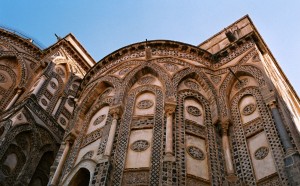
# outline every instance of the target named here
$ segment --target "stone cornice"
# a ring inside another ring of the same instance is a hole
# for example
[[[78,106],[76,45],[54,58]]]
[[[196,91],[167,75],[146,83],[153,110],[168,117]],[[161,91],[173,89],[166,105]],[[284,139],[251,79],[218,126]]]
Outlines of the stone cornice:
[[[28,39],[23,38],[20,36],[4,29],[0,28],[0,41],[3,41],[11,44],[12,45],[16,45],[23,49],[25,51],[32,55],[34,58],[38,60],[42,58],[43,52],[40,48],[35,45]]]

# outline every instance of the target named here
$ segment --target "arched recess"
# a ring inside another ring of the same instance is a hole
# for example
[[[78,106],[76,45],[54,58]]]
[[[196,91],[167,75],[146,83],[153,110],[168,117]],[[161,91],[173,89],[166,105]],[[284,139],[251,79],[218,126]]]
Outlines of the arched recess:
[[[75,110],[75,116],[77,117],[84,118],[87,113],[92,109],[92,105],[95,104],[95,103],[99,97],[101,95],[110,87],[114,89],[115,90],[120,88],[119,80],[117,78],[110,76],[107,76],[100,78],[95,82],[87,87],[79,96],[78,94],[79,100],[79,104]],[[115,96],[114,95],[112,99],[113,101]],[[117,94],[115,94],[116,95],[117,97]]]
[[[109,102],[109,99],[101,99],[101,95],[105,94],[105,90],[103,90],[102,94],[100,94],[100,99],[96,98],[96,100],[88,111],[82,118],[78,118],[74,117],[74,120],[71,120],[71,125],[72,125],[69,129],[75,128],[76,130],[80,131],[79,135],[75,141],[69,154],[66,161],[66,166],[63,172],[62,176],[68,176],[73,167],[78,165],[82,161],[82,157],[89,151],[88,148],[84,149],[87,145],[93,146],[93,152],[94,150],[93,156],[102,154],[106,143],[106,139],[108,135],[111,123],[111,114],[107,113],[105,125],[101,127],[97,130],[95,130],[88,134],[86,134],[88,128],[90,123],[93,124],[96,119],[91,122],[92,117],[98,112],[101,108],[111,106],[111,102]],[[103,121],[98,124],[104,124]],[[82,153],[80,154],[81,149],[83,149]],[[77,165],[74,164],[77,163]]]
[[[232,118],[232,126],[230,127],[229,134],[231,139],[232,145],[233,158],[238,178],[239,177],[246,185],[255,185],[266,181],[272,183],[277,183],[280,185],[288,185],[287,178],[284,167],[284,151],[282,146],[274,123],[269,109],[264,102],[263,98],[258,87],[252,86],[249,87],[245,86],[239,90],[232,99],[230,103],[230,106]]]
[[[15,57],[7,57],[3,58],[4,57],[0,58],[0,107],[3,111],[4,110],[6,106],[10,101],[16,93],[17,91],[16,89],[19,83],[21,78],[21,74],[17,60]]]
[[[112,185],[117,185],[131,183],[146,185],[158,185],[161,172],[162,146],[163,137],[162,133],[163,129],[164,112],[163,108],[164,102],[164,96],[160,87],[148,84],[148,85],[139,86],[128,93],[126,97],[124,113],[121,120],[120,129],[118,136],[118,141],[123,141],[115,147],[114,159],[116,163],[115,168],[112,173],[113,176],[112,181]],[[131,155],[135,156],[139,154],[145,158],[144,162],[136,162],[129,156]],[[137,177],[141,177],[143,179],[133,180]],[[139,110],[133,109],[140,106]],[[135,171],[130,168],[136,167]],[[137,148],[140,144],[141,149]],[[148,112],[140,111],[142,110],[146,110]]]
[[[89,186],[90,178],[90,174],[89,170],[88,170],[84,168],[80,168],[74,176],[71,181],[70,180],[69,186]]]
[[[174,92],[174,88],[169,76],[163,69],[162,67],[154,63],[146,62],[145,61],[142,65],[134,69],[129,73],[127,74],[122,82],[122,86],[121,87],[118,91],[119,98],[118,99],[118,103],[121,103],[125,101],[126,94],[137,81],[143,76],[147,74],[149,74],[156,77],[161,83],[162,84],[162,88],[167,99],[175,98]]]
[[[54,161],[55,155],[53,151],[48,151],[44,153],[39,161],[39,162],[36,168],[29,184],[29,186],[47,186],[47,184],[49,180],[50,168],[52,165]]]
[[[16,179],[23,167],[26,161],[26,157],[22,150],[19,146],[12,144],[10,144],[5,153],[0,160],[0,184],[7,185],[11,185],[15,183]]]
[[[228,74],[222,83],[219,90],[219,95],[218,99],[221,115],[224,119],[225,118],[230,116],[229,101],[230,90],[231,90],[233,86],[236,81],[236,78],[237,77],[244,76],[248,76],[253,78],[259,86],[260,91],[265,90],[271,90],[271,88],[269,84],[266,80],[268,79],[264,73],[258,68],[254,66],[250,65],[241,65],[243,66],[239,66],[231,67],[231,70],[234,72],[236,76],[236,77],[228,71]]]
[[[175,143],[176,161],[178,164],[178,176],[178,185],[205,185],[209,184],[216,185],[221,185],[221,179],[224,175],[224,168],[221,157],[221,148],[217,144],[220,142],[217,136],[217,132],[215,127],[212,123],[212,116],[208,100],[196,90],[184,89],[178,92],[176,114],[175,112],[176,119],[175,134],[177,139]]]
[[[21,54],[17,52],[13,52],[9,51],[10,52],[2,52],[0,55],[0,59],[7,59],[10,61],[1,61],[0,64],[4,65],[12,69],[17,75],[18,73],[17,79],[18,83],[17,86],[19,87],[23,87],[26,85],[28,78],[28,73],[29,73],[24,60],[24,56],[28,56],[25,54]],[[9,59],[13,59],[14,60],[9,60]]]
[[[75,182],[72,180],[76,180],[79,178],[80,180],[80,175],[76,174],[81,170],[85,170],[83,171],[87,174],[82,174],[85,180],[86,179],[84,183],[82,184],[88,183],[86,184],[90,185],[89,183],[91,182],[92,178],[93,171],[94,171],[96,166],[96,162],[92,160],[88,159],[85,159],[75,166],[73,168],[68,175],[64,178],[62,178],[62,182],[61,180],[62,185],[69,185]],[[90,179],[87,179],[88,178]],[[75,184],[76,186],[76,183]]]
[[[13,141],[14,140],[15,140],[17,135],[23,132],[30,132],[32,130],[32,126],[29,124],[21,124],[23,125],[19,125],[10,129],[9,130],[6,134],[6,137],[4,141],[2,142],[0,152],[0,158],[2,158],[8,147]],[[34,139],[33,142],[35,142]]]
[[[217,92],[215,88],[211,83],[205,74],[199,70],[191,68],[187,68],[180,71],[175,74],[172,80],[175,87],[176,85],[177,89],[177,90],[186,89],[188,89],[196,91],[202,94],[205,98],[205,99],[209,100],[212,119],[213,123],[214,123],[219,119],[220,115],[220,110],[218,106],[218,99]],[[196,83],[191,83],[189,82],[193,81]]]

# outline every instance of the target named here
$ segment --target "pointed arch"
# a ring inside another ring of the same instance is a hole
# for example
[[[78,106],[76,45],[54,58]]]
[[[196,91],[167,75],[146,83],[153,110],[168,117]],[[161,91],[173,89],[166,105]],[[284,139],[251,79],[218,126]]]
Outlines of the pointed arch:
[[[234,83],[236,78],[233,74],[228,71],[228,74],[222,83],[219,90],[219,95],[220,95],[218,99],[220,109],[222,118],[225,118],[230,116],[229,105],[229,92],[231,89]],[[238,77],[242,75],[246,75],[252,77],[256,80],[259,85],[260,90],[266,89],[267,88],[271,89],[269,82],[265,82],[268,78],[266,76],[262,71],[262,70],[255,66],[251,65],[241,65],[243,66],[239,66],[231,67],[231,69],[237,76]]]
[[[84,170],[85,174],[82,174],[87,178],[89,175],[89,179],[86,179],[84,183],[88,183],[87,184],[86,186],[88,186],[91,181],[92,177],[92,175],[96,166],[96,162],[90,159],[85,159],[77,164],[72,170],[69,174],[62,178],[62,185],[70,185],[70,183],[75,183],[71,181],[78,178],[80,178],[77,173],[81,170]],[[77,185],[80,186],[82,185]],[[82,186],[84,186],[83,184]]]
[[[210,107],[213,112],[212,114],[213,118],[213,123],[214,123],[219,119],[220,115],[220,111],[218,106],[217,91],[214,86],[209,80],[207,76],[200,70],[189,68],[186,69],[183,69],[175,74],[172,80],[175,87],[178,89],[180,84],[186,79],[189,78],[193,79],[200,84],[201,87],[206,94],[206,95],[203,96],[210,102]]]
[[[124,102],[125,94],[125,92],[128,92],[133,85],[137,82],[140,77],[147,74],[151,74],[159,79],[163,85],[162,89],[163,88],[165,92],[166,98],[167,99],[169,99],[173,97],[175,98],[174,91],[174,87],[172,83],[168,74],[161,67],[154,63],[149,62],[145,62],[140,66],[132,70],[131,73],[127,74],[122,83],[122,87],[118,90],[118,93],[119,97],[117,103],[121,103]]]
[[[207,145],[207,152],[206,156],[208,156],[209,165],[208,169],[210,170],[211,174],[209,175],[209,179],[212,185],[220,185],[221,178],[224,176],[221,170],[224,169],[222,162],[224,161],[220,160],[222,152],[221,147],[217,145],[217,133],[216,128],[213,124],[212,117],[209,100],[205,98],[202,94],[194,90],[185,89],[178,92],[177,103],[178,105],[176,109],[176,139],[175,152],[177,153],[176,160],[179,164],[178,172],[182,172],[186,173],[178,178],[178,185],[188,185],[188,180],[184,179],[187,174],[185,157],[186,151],[186,143],[185,139],[187,135],[185,131],[190,131],[190,133],[196,136],[194,133],[197,133],[196,127],[191,128],[189,124],[185,122],[184,113],[184,102],[186,98],[192,98],[198,101],[202,105],[204,114],[204,125],[199,131],[202,133],[197,135],[202,136],[206,139]]]

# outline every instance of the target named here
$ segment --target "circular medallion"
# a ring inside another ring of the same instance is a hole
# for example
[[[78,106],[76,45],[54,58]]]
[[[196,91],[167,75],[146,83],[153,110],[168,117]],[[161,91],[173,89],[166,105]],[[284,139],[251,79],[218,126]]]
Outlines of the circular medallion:
[[[198,107],[193,106],[190,106],[186,107],[187,112],[192,115],[195,116],[201,116],[202,114],[200,110],[201,109],[196,108]]]
[[[199,86],[196,82],[189,80],[185,80],[187,81],[184,81],[185,86],[193,90],[199,90],[200,87]]]
[[[6,78],[5,75],[0,73],[0,83],[5,83],[6,82]]]
[[[41,101],[41,103],[45,106],[47,106],[48,103],[46,99],[42,98]]]
[[[138,84],[143,85],[149,84],[153,82],[154,80],[155,82],[155,78],[151,76],[145,76],[141,78],[138,82]]]
[[[123,69],[119,71],[119,75],[121,75],[121,76],[126,74],[133,68],[129,67],[125,67],[127,68],[123,68]]]
[[[95,126],[99,124],[104,121],[104,120],[106,117],[106,115],[101,115],[94,121],[93,125]]]
[[[36,63],[30,63],[30,68],[33,69],[37,66]]]
[[[137,103],[137,108],[142,109],[147,109],[153,106],[154,103],[150,100],[143,100]]]
[[[56,69],[57,73],[58,74],[63,77],[65,76],[65,74],[62,68],[58,68]]]
[[[188,148],[187,146],[187,152],[193,159],[200,160],[204,160],[205,158],[205,156],[202,150],[197,147],[193,146],[189,146]]]
[[[248,115],[252,114],[255,110],[256,109],[256,105],[252,103],[250,104],[245,106],[242,111],[242,114],[247,116]]]
[[[72,98],[68,98],[67,102],[69,106],[73,107],[74,105],[74,99]]]
[[[267,147],[263,146],[261,147],[256,150],[254,154],[255,158],[255,159],[260,160],[264,159],[268,154],[269,153],[269,149]]]
[[[52,81],[50,81],[50,85],[53,89],[57,89],[57,87],[56,83],[55,83]]]
[[[171,72],[174,72],[178,70],[179,69],[177,65],[172,64],[168,63],[167,63],[163,65],[165,66],[163,67],[167,68],[165,69]]]
[[[60,120],[59,120],[62,125],[66,125],[66,121],[65,118],[61,117]]]
[[[133,142],[130,147],[133,151],[139,152],[144,151],[148,148],[149,148],[150,145],[148,141],[144,140],[138,140],[134,142]]]

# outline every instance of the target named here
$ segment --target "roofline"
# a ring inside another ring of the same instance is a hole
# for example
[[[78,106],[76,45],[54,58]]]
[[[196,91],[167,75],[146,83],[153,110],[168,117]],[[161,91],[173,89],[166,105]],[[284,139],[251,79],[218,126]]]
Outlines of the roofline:
[[[251,18],[247,15],[247,17],[249,20],[251,24],[251,25],[253,28],[255,34],[261,42],[263,46],[266,50],[269,55],[270,53],[270,56],[272,59],[275,65],[280,72],[282,76],[285,80],[289,87],[290,87],[293,94],[296,98],[299,103],[300,101],[299,97],[294,88],[285,74],[279,65],[276,59],[270,50],[263,38],[258,31]]]
[[[46,52],[47,52],[64,42],[69,43],[76,52],[82,57],[89,67],[91,67],[95,65],[96,63],[95,61],[90,55],[84,48],[72,33],[67,34],[65,37],[64,37],[60,39],[56,42],[43,50]],[[91,62],[91,63],[88,62],[80,52],[70,41],[69,39],[68,41],[68,37],[71,37],[72,40],[75,41],[75,42],[87,57]]]
[[[227,29],[231,27],[236,24],[242,20],[246,18],[248,18],[252,24],[253,24],[248,14],[246,14],[246,15],[239,19],[233,23],[229,25],[222,30],[210,37],[201,43],[196,46],[199,47],[200,47],[214,38],[219,35],[223,33],[224,29]]]
[[[146,41],[134,43],[121,48],[107,55],[95,64],[86,74],[82,82],[80,87],[82,88],[86,82],[87,83],[89,80],[89,74],[94,74],[99,70],[101,69],[103,65],[106,65],[117,58],[127,53],[132,49],[137,50],[144,50],[146,46],[151,46],[155,47],[155,45],[160,46],[161,46],[165,45],[166,47],[175,48],[179,48],[180,44],[182,46],[187,46],[186,50],[190,48],[194,50],[194,52],[206,59],[208,60],[212,60],[212,54],[209,52],[203,49],[193,45],[177,41],[169,40],[149,40],[151,41]]]
[[[31,43],[30,38],[25,38],[4,28],[2,27],[0,27],[0,34],[1,32],[4,36],[6,35],[11,37],[16,40],[18,41],[16,42],[21,42],[25,47],[29,47],[33,49],[33,52],[36,52],[39,58],[40,57],[41,57],[43,52],[44,51],[32,42]],[[34,57],[36,57],[35,55]]]

